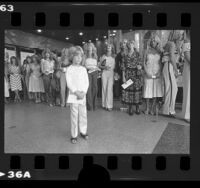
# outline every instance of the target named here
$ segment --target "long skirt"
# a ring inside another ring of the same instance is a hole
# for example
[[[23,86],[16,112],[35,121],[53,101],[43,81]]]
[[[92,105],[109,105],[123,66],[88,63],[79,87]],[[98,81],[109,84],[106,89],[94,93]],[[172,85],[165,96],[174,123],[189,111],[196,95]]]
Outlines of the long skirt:
[[[175,114],[175,106],[176,98],[178,90],[177,83],[175,76],[173,67],[171,63],[170,62],[166,62],[164,65],[163,69],[164,87],[164,102],[162,112],[166,115]]]

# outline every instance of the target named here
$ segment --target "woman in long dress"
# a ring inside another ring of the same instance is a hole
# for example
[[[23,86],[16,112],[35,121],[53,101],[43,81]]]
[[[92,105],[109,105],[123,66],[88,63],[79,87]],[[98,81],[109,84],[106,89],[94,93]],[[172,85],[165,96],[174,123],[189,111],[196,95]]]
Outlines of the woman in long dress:
[[[176,78],[178,77],[178,73],[177,64],[178,57],[177,50],[178,52],[177,45],[183,32],[179,30],[174,30],[170,32],[169,39],[168,41],[164,47],[164,55],[162,61],[164,64],[163,68],[164,88],[164,102],[162,112],[164,115],[168,115],[171,117],[175,117],[175,105],[178,88]]]
[[[145,54],[144,63],[144,68],[145,72],[144,79],[144,85],[143,96],[146,100],[146,109],[145,114],[149,114],[149,111],[151,115],[155,115],[157,106],[157,99],[163,97],[163,87],[161,73],[162,68],[161,65],[161,52],[159,47],[160,41],[159,37],[156,35],[155,35],[151,37],[150,42],[147,46],[147,49]],[[151,109],[150,111],[149,104],[150,98],[152,101]]]
[[[129,41],[127,44],[128,51],[126,55],[125,55],[123,59],[122,67],[123,75],[122,73],[123,81],[124,83],[130,79],[133,81],[133,82],[134,83],[124,90],[122,90],[122,103],[127,104],[129,107],[129,111],[128,109],[129,115],[133,115],[133,105],[136,105],[136,114],[140,114],[140,110],[139,105],[142,104],[142,97],[143,75],[142,67],[143,67],[139,53],[136,51],[135,46],[135,42],[133,41]]]
[[[14,56],[12,56],[10,61],[11,63],[10,68],[9,66],[10,80],[11,90],[15,92],[15,97],[14,102],[21,102],[21,97],[20,99],[19,91],[23,90],[22,89],[21,77],[21,73],[17,58]]]
[[[190,40],[190,35],[189,31],[186,31],[186,38],[183,45],[184,61],[183,76],[183,99],[182,110],[181,117],[188,122],[190,122],[190,51],[191,47]]]
[[[40,103],[41,101],[41,93],[44,93],[44,88],[42,76],[41,70],[40,61],[36,55],[33,55],[31,59],[32,59],[32,63],[30,67],[31,75],[30,74],[29,87],[29,92],[31,92],[35,94],[35,101],[36,103]]]

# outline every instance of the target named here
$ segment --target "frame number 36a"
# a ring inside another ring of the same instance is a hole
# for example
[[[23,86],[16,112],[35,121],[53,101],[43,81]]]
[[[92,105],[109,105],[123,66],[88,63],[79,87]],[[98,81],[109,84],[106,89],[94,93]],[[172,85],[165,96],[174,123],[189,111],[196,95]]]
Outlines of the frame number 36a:
[[[7,12],[5,11],[9,12],[13,12],[14,10],[14,6],[12,5],[7,5],[3,4],[1,5],[0,3],[0,11],[3,12]]]
[[[6,177],[11,178],[19,178],[17,179],[24,178],[31,178],[31,176],[29,172],[28,171],[24,172],[20,171],[13,172],[15,171],[9,171],[8,174],[8,176]]]

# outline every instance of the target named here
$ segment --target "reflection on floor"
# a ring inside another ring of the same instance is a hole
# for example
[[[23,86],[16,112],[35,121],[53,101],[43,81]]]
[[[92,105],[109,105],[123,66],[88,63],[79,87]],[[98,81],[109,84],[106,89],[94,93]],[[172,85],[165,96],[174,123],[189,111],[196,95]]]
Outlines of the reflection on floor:
[[[87,142],[79,137],[77,145],[71,144],[70,139],[70,114],[69,107],[65,108],[55,107],[50,107],[45,104],[35,104],[32,102],[24,102],[21,104],[5,104],[5,153],[128,153],[132,154],[137,153],[189,153],[189,125],[183,121],[178,119],[174,119],[162,116],[158,116],[157,123],[155,116],[147,116],[143,114],[130,116],[126,113],[118,110],[120,103],[115,100],[115,108],[112,112],[108,112],[102,109],[99,103],[99,108],[94,112],[88,112],[88,127],[89,139]]]

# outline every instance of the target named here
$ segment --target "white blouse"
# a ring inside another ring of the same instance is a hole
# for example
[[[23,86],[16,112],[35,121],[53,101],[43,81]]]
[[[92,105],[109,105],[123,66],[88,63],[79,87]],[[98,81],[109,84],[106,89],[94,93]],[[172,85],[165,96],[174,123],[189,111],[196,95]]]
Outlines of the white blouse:
[[[86,103],[86,95],[83,99],[79,100],[78,100],[76,95],[73,93],[76,91],[82,91],[86,94],[89,86],[89,82],[88,75],[86,68],[82,66],[71,65],[67,68],[66,72],[66,76],[67,86],[69,89],[69,93],[67,101],[67,103],[72,103],[85,105]]]
[[[46,76],[47,75],[54,72],[54,63],[55,65],[54,60],[48,61],[44,59],[42,59],[41,62],[41,66],[42,74],[43,72]]]

